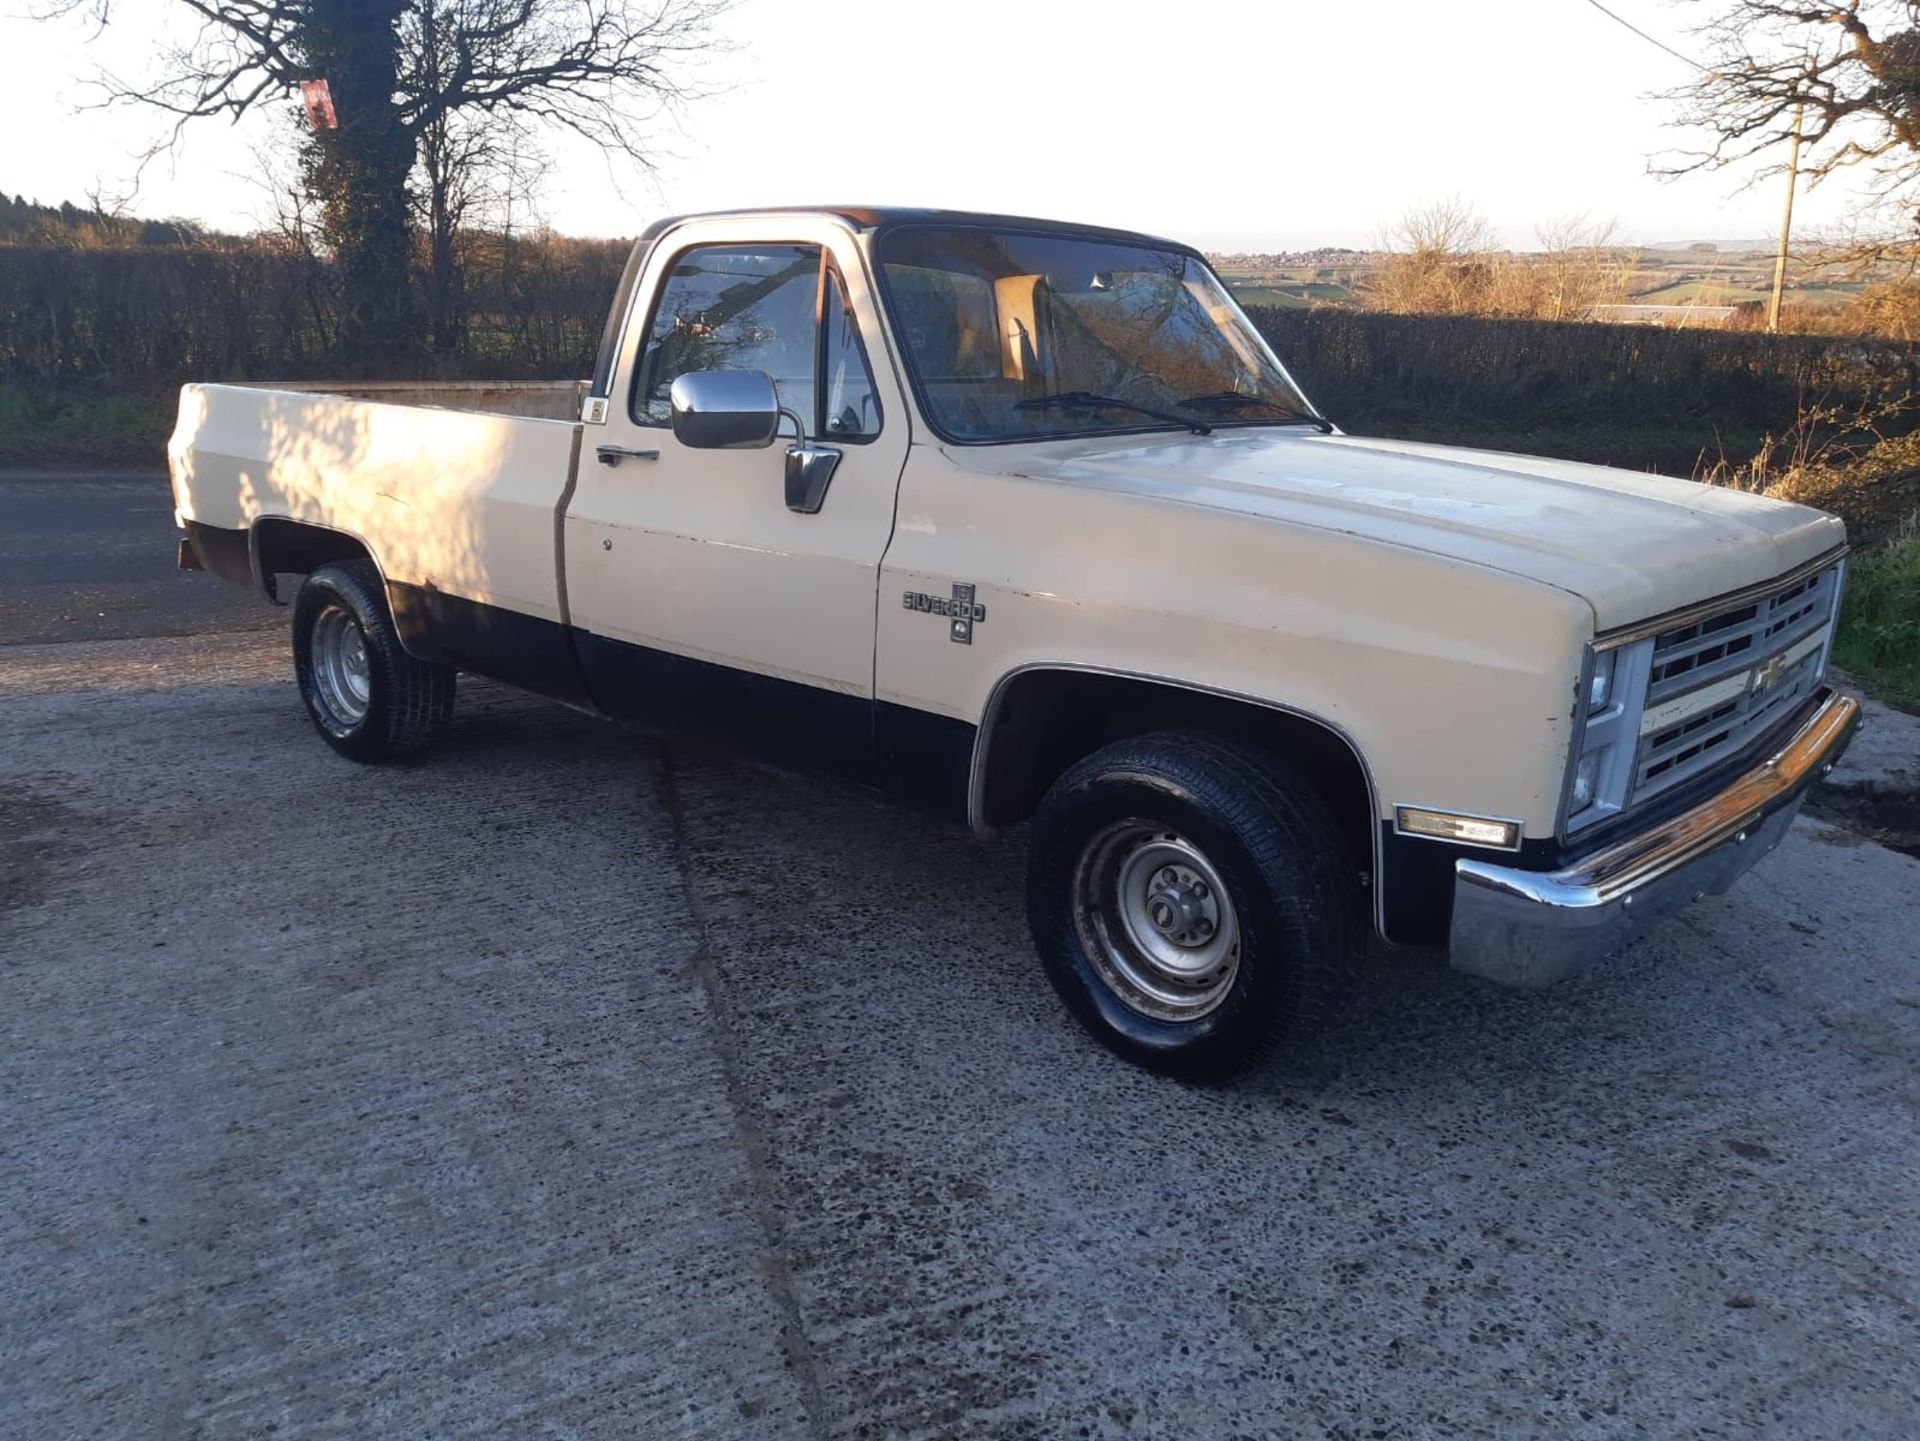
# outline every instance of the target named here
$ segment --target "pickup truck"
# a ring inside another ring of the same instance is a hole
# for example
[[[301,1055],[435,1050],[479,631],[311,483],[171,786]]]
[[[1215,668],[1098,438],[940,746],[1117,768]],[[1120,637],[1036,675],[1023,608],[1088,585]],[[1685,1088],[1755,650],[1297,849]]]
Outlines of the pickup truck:
[[[1462,972],[1537,987],[1610,954],[1676,904],[1728,886],[1772,846],[1858,726],[1858,706],[1823,683],[1847,550],[1842,523],[1820,511],[1723,488],[1565,462],[1346,435],[1314,408],[1197,250],[1134,232],[956,212],[825,206],[674,218],[648,228],[625,267],[591,379],[578,386],[185,386],[169,452],[183,563],[291,602],[293,669],[324,741],[358,762],[412,755],[447,730],[459,672],[489,677],[649,731],[714,739],[767,763],[837,776],[982,833],[1030,821],[1025,907],[1040,961],[1070,1012],[1123,1056],[1178,1074],[1229,1074],[1324,1025],[1373,937],[1446,950]]]

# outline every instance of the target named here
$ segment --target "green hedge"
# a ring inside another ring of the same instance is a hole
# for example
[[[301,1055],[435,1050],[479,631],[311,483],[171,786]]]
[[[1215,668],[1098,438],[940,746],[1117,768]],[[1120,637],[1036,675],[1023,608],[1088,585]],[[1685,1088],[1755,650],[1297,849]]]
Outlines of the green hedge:
[[[1382,423],[1401,428],[1409,421],[1505,432],[1532,427],[1609,426],[1680,431],[1710,436],[1716,427],[1739,434],[1787,430],[1805,405],[1832,405],[1869,410],[1904,401],[1914,393],[1920,374],[1920,346],[1882,341],[1644,326],[1394,314],[1322,308],[1260,308],[1249,313],[1319,406],[1344,426],[1360,430]]]

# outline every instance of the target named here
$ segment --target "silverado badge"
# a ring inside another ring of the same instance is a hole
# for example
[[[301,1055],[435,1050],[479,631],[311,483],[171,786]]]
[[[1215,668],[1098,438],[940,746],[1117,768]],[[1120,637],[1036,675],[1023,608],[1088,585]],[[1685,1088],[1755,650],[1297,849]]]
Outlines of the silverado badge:
[[[903,595],[903,608],[950,617],[949,637],[954,643],[971,644],[974,625],[986,622],[986,607],[975,600],[976,587],[972,584],[953,584],[951,599],[910,591]]]

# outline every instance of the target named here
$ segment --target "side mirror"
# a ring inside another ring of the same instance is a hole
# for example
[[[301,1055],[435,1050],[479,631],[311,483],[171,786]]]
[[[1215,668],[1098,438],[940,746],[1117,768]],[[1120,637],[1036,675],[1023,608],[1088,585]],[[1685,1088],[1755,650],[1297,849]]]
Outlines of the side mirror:
[[[675,378],[670,387],[671,423],[676,440],[690,448],[713,449],[765,448],[774,442],[781,409],[774,383],[766,371],[693,371]]]

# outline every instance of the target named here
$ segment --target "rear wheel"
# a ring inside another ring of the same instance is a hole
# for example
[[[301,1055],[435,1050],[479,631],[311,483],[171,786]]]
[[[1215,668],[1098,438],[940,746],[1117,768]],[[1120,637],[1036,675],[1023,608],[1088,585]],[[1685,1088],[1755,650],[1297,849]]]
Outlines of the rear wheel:
[[[445,732],[455,697],[455,670],[412,657],[399,645],[377,567],[365,559],[328,564],[307,577],[294,601],[293,640],[296,679],[311,718],[329,746],[357,761],[378,762],[418,752]]]
[[[1358,882],[1331,811],[1315,789],[1280,760],[1243,743],[1205,733],[1166,732],[1120,741],[1080,761],[1054,783],[1036,815],[1029,857],[1028,910],[1035,942],[1054,986],[1076,1018],[1103,1043],[1131,1059],[1172,1073],[1219,1077],[1245,1070],[1286,1043],[1302,1040],[1329,1018],[1359,945]]]

